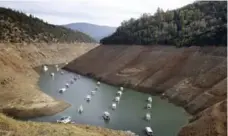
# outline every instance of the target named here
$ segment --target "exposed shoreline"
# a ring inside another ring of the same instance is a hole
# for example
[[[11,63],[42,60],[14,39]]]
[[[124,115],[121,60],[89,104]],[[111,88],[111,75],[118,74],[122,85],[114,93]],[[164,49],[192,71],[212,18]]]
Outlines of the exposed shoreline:
[[[51,113],[56,113],[65,109],[69,105],[52,98],[41,91],[37,85],[39,76],[32,68],[44,64],[57,64],[70,61],[76,58],[76,66],[73,60],[69,65],[73,65],[74,69],[64,68],[69,71],[79,73],[83,75],[91,77],[112,85],[120,85],[128,88],[132,88],[141,92],[161,95],[166,89],[166,94],[170,101],[183,107],[194,116],[187,125],[180,130],[179,136],[203,136],[199,133],[202,129],[202,135],[210,133],[214,135],[219,135],[224,136],[226,127],[224,124],[226,110],[224,95],[226,88],[226,75],[225,77],[226,63],[223,48],[207,48],[203,49],[193,48],[186,48],[176,49],[172,47],[156,47],[135,46],[131,47],[121,46],[107,46],[105,47],[101,46],[91,50],[95,45],[88,46],[71,44],[73,45],[56,44],[48,45],[42,43],[33,45],[13,44],[0,44],[0,68],[2,71],[0,74],[0,91],[0,96],[4,99],[0,99],[0,112],[16,117],[32,117],[44,115],[48,115]],[[195,75],[194,80],[184,79],[176,73],[182,70],[175,65],[187,68],[187,75],[191,74]],[[159,53],[159,59],[154,60],[156,65],[145,72],[145,68],[151,65],[146,58],[156,57]],[[173,80],[162,85],[151,85],[157,83],[162,83],[163,78],[172,77],[175,72],[177,75]],[[152,75],[148,72],[156,72],[156,80],[146,80],[143,76]],[[202,72],[196,74],[191,70],[198,66]],[[0,123],[7,124],[6,120],[0,119]],[[139,73],[142,72],[142,75],[137,76],[133,73]],[[197,101],[191,102],[193,96]],[[202,91],[205,86],[210,88]],[[199,63],[191,63],[199,60]],[[91,67],[91,61],[95,64]],[[81,55],[88,51],[90,53]],[[173,72],[172,68],[177,68]],[[174,91],[179,89],[179,93]],[[184,65],[181,63],[187,61]],[[196,65],[194,68],[191,64]],[[163,67],[159,67],[163,63]],[[104,66],[104,63],[109,64]],[[181,79],[181,82],[176,82]],[[197,84],[197,87],[192,86]],[[190,91],[190,96],[187,92]],[[101,55],[105,55],[103,58]],[[131,62],[132,60],[135,64]]]
[[[33,68],[40,65],[47,64],[56,64],[68,62],[74,59],[83,54],[91,49],[96,47],[98,45],[81,43],[65,44],[46,44],[42,43],[30,44],[20,44],[0,43],[0,91],[0,134],[6,135],[10,135],[37,136],[43,135],[58,136],[67,136],[71,135],[84,136],[92,135],[97,136],[109,135],[114,136],[127,136],[126,132],[113,130],[94,126],[84,125],[79,124],[73,125],[67,125],[52,123],[48,123],[25,121],[15,120],[11,117],[19,119],[50,115],[57,113],[65,109],[70,106],[70,105],[65,102],[55,99],[41,91],[37,84],[39,79],[39,75]]]
[[[66,109],[71,105],[63,101],[55,101],[57,102],[49,103],[44,103],[45,106],[44,107],[41,103],[41,107],[38,103],[37,107],[28,108],[22,107],[3,108],[1,112],[11,117],[18,118],[18,119],[31,118],[43,116],[53,115],[60,112],[65,110]]]
[[[3,72],[0,73],[0,88],[2,91],[0,93],[1,98],[3,98],[0,102],[0,112],[15,118],[25,118],[42,116],[55,114],[64,110],[70,106],[69,104],[65,102],[51,97],[41,91],[37,84],[39,77],[39,73],[35,72],[34,67],[45,64],[50,64],[63,63],[68,62],[95,47],[97,45],[90,44],[78,43],[78,45],[72,44],[52,44],[48,45],[44,43],[28,44],[18,44],[2,43],[0,46],[0,67]],[[61,56],[64,55],[64,57]]]
[[[119,45],[113,46],[107,46],[103,45],[96,48],[84,55],[76,59],[64,67],[65,70],[78,73],[85,76],[90,77],[108,84],[130,88],[138,91],[168,98],[169,101],[176,105],[184,108],[186,112],[187,112],[194,117],[188,121],[190,122],[180,130],[179,136],[193,136],[191,135],[201,136],[199,129],[203,129],[202,133],[207,134],[211,133],[224,135],[226,133],[220,130],[225,130],[226,126],[217,126],[217,124],[222,124],[223,121],[211,112],[203,112],[216,110],[214,111],[222,116],[227,113],[215,107],[225,107],[223,105],[226,98],[226,52],[224,47],[197,47],[181,48],[158,46],[153,46],[149,47],[145,46],[123,46]],[[210,128],[210,123],[213,127],[220,128],[218,129],[214,129]],[[155,59],[148,59],[150,58],[157,58]]]
[[[144,91],[148,89],[139,88],[141,87],[136,87],[131,84],[117,83],[113,83],[112,81],[106,80],[102,78],[98,77],[93,74],[91,75],[92,74],[87,74],[81,73],[81,72],[76,70],[72,70],[66,67],[63,67],[64,70],[75,73],[81,75],[82,75],[89,78],[94,79],[96,80],[112,86],[120,87],[120,86],[131,89],[135,90],[139,92],[147,94],[151,94],[153,96],[158,96],[162,99],[165,99],[170,100],[168,101],[176,105],[177,106],[182,107],[184,110],[184,108],[176,103],[173,102],[169,99],[168,98],[170,97],[164,96],[163,97],[161,93],[151,92]],[[191,114],[190,112],[189,114]]]

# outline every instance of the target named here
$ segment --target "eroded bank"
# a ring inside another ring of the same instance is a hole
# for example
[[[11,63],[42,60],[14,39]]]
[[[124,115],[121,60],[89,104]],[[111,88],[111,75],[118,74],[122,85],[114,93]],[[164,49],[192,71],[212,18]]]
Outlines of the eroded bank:
[[[177,48],[170,46],[136,46],[114,45],[112,46],[100,46],[92,50],[71,62],[64,68],[67,70],[96,78],[107,83],[115,85],[121,85],[139,90],[144,92],[163,95],[174,103],[183,107],[195,117],[191,122],[180,131],[179,136],[202,136],[208,134],[226,136],[226,123],[225,119],[226,113],[226,93],[227,75],[226,70],[227,66],[226,55],[226,47],[199,47]]]

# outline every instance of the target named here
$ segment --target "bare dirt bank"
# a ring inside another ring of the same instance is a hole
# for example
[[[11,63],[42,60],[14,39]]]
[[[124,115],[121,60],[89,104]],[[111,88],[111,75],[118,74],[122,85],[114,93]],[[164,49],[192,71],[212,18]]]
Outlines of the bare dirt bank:
[[[70,105],[66,103],[55,99],[54,99],[40,91],[37,85],[39,75],[32,68],[44,64],[51,64],[64,63],[70,61],[74,58],[77,57],[91,49],[97,45],[83,44],[44,44],[40,43],[34,44],[5,44],[1,43],[0,46],[0,70],[1,68],[0,77],[0,111],[11,116],[18,117],[29,117],[45,115],[50,115],[61,111],[65,109]]]
[[[39,43],[35,44],[0,44],[0,90],[0,136],[39,136],[43,135],[48,136],[124,136],[129,135],[125,132],[121,131],[116,131],[104,128],[97,127],[93,126],[74,124],[75,125],[66,125],[51,123],[42,123],[26,121],[18,121],[8,117],[3,114],[6,114],[12,117],[24,118],[31,117],[46,115],[51,115],[55,113],[59,112],[65,109],[70,105],[62,101],[53,98],[45,94],[38,89],[37,83],[39,75],[35,71],[33,68],[44,64],[56,64],[68,62],[74,59],[93,48],[97,46],[93,44],[85,44],[81,43],[73,44],[46,44]]]
[[[100,46],[92,50],[68,64],[65,69],[95,78],[114,85],[121,85],[139,90],[140,91],[148,93],[159,94],[165,95],[170,101],[183,107],[196,118],[181,130],[179,136],[213,136],[217,135],[222,136],[226,136],[226,106],[217,106],[222,104],[226,105],[227,85],[227,60],[226,62],[227,56],[226,47],[200,47],[178,48],[170,46],[130,46],[115,45],[111,46]]]
[[[30,122],[18,121],[11,118],[7,117],[0,113],[0,135],[3,136],[126,136],[126,133],[122,131],[114,131],[106,128],[102,128],[93,126],[83,125],[60,124],[54,123],[48,123]]]

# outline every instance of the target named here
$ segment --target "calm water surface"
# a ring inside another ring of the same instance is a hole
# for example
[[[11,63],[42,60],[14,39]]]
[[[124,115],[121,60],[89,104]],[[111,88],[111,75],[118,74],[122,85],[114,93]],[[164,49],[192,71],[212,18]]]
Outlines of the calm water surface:
[[[50,68],[47,72],[40,72],[41,75],[38,83],[41,89],[47,94],[58,99],[63,100],[71,104],[71,107],[70,107],[64,111],[59,113],[52,116],[47,116],[35,118],[29,120],[38,121],[53,122],[62,117],[63,116],[71,116],[73,121],[77,123],[84,124],[89,124],[119,130],[130,130],[140,135],[141,136],[145,136],[144,129],[146,126],[150,126],[153,130],[156,136],[176,136],[181,127],[187,123],[188,116],[182,108],[175,106],[167,101],[168,100],[163,100],[156,96],[152,96],[153,100],[151,109],[144,109],[147,103],[147,99],[150,95],[131,90],[132,89],[125,89],[117,106],[116,110],[112,110],[111,106],[119,88],[114,86],[108,85],[102,82],[98,90],[89,103],[85,101],[85,97],[91,94],[91,91],[95,89],[96,85],[96,81],[92,79],[85,77],[81,76],[79,80],[76,81],[62,94],[59,93],[59,89],[65,87],[66,82],[68,82],[74,78],[77,74],[61,70],[65,72],[62,76],[54,67]],[[108,111],[111,115],[111,119],[109,122],[105,122],[102,117],[103,111]],[[150,113],[152,117],[150,121],[145,121],[144,118],[146,113]],[[80,105],[83,105],[84,110],[82,114],[78,114],[78,109]],[[56,73],[53,79],[50,75],[51,71]]]

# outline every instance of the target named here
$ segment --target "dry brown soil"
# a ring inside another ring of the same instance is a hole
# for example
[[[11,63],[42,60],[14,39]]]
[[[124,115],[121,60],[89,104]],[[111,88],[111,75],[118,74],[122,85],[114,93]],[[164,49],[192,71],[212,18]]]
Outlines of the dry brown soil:
[[[195,47],[195,46],[183,48],[178,48],[171,46],[163,46],[159,45],[149,46],[136,46],[116,45],[110,46],[100,46],[77,58],[66,66],[65,69],[85,75],[96,78],[107,83],[115,85],[121,85],[139,90],[139,91],[159,95],[163,95],[172,102],[185,108],[187,112],[192,114],[193,118],[189,124],[183,127],[179,134],[181,136],[226,136],[226,108],[227,88],[227,52],[226,47]]]

